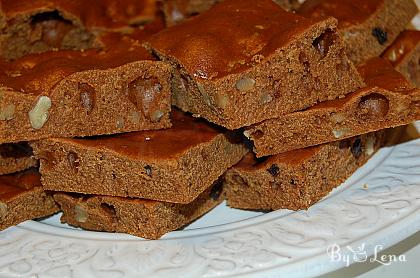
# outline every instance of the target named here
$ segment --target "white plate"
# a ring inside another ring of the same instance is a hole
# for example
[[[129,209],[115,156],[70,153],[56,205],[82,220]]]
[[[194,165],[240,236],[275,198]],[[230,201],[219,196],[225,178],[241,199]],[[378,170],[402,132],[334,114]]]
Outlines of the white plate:
[[[39,222],[28,221],[0,233],[0,277],[168,277],[228,277],[242,275],[265,277],[297,277],[318,275],[346,266],[346,261],[333,262],[327,252],[327,247],[336,244],[342,247],[343,254],[351,255],[346,246],[362,249],[367,256],[373,254],[375,246],[381,244],[385,249],[420,230],[420,139],[393,147],[382,149],[363,167],[356,172],[349,180],[307,211],[296,212],[281,210],[265,214],[232,209],[223,204],[182,231],[173,232],[156,241],[147,241],[129,235],[83,231],[60,224],[58,215]]]

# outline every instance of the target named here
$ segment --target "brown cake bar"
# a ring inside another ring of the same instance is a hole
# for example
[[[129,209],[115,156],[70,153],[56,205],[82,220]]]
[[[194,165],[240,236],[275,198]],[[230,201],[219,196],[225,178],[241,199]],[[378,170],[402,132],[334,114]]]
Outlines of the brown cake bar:
[[[270,0],[255,1],[251,0],[238,1],[226,0],[199,15],[177,25],[163,30],[148,40],[148,47],[163,60],[170,62],[176,71],[173,102],[178,107],[229,129],[234,129],[279,116],[286,113],[303,109],[323,100],[334,99],[362,86],[363,82],[353,65],[347,59],[342,41],[335,31],[336,23],[335,19],[308,19],[285,11]]]
[[[125,36],[111,34],[103,37],[106,42],[116,47],[103,51],[90,50],[82,51],[53,51],[25,56],[12,62],[0,61],[0,143],[27,141],[51,137],[68,137],[118,133],[123,132],[165,128],[171,126],[169,117],[171,100],[171,68],[163,62],[155,61],[141,45],[139,41]]]
[[[230,167],[238,162],[248,150],[233,133],[226,132],[201,120],[195,119],[180,112],[174,111],[173,116],[173,128],[163,130],[138,132],[112,136],[81,139],[48,139],[33,143],[35,156],[39,158],[44,188],[48,190],[127,197],[135,197],[177,203],[189,203],[207,188]]]
[[[25,143],[20,143],[0,144],[0,175],[18,172],[32,167],[38,166],[38,162],[33,156],[32,149],[27,142],[23,142]]]
[[[410,81],[418,87],[420,88],[420,31],[412,30],[407,30],[402,32],[394,42],[385,52],[382,56],[390,61],[392,65]]]
[[[187,204],[178,204],[140,199],[92,195],[88,195],[61,193],[55,193],[54,198],[60,205],[63,212],[61,221],[75,226],[90,230],[113,232],[122,232],[149,239],[157,239],[166,233],[181,228],[209,211],[217,205],[222,202],[223,198],[221,183],[214,184],[214,186],[200,194],[195,200]]]
[[[334,188],[341,184],[346,179],[358,168],[363,165],[384,142],[384,132],[380,131],[340,141],[292,151],[268,157],[262,160],[258,160],[251,154],[247,155],[239,164],[229,169],[225,175],[225,187],[227,203],[231,207],[244,209],[263,210],[289,209],[296,210],[307,208],[325,196]]]
[[[350,59],[357,64],[366,61],[370,58],[379,56],[394,40],[416,14],[419,10],[413,0],[371,0],[367,1],[363,0],[308,0],[299,8],[298,13],[304,16],[311,17],[319,17],[332,16],[339,20],[338,28],[344,40],[346,47],[346,51]]]
[[[42,189],[39,173],[33,169],[13,174],[0,176],[0,230],[3,230],[9,227],[31,219],[48,216],[58,211],[59,209],[52,197]]]
[[[96,39],[104,31],[130,32],[140,24],[153,19],[156,11],[156,5],[155,0],[140,1],[136,0],[121,0],[117,1],[109,0],[94,1],[84,0],[34,0],[30,1],[14,0],[0,0],[0,55],[9,59],[17,58],[29,53],[36,53],[56,48],[61,49],[84,49],[101,46],[101,42]]]
[[[420,89],[414,87],[384,59],[374,57],[365,64],[359,66],[359,71],[364,78],[367,86],[341,99],[321,103],[306,110],[288,114],[275,119],[271,119],[247,128],[243,133],[254,142],[254,150],[258,157],[269,155],[334,141],[386,128],[404,125],[420,118]]]
[[[172,26],[183,21],[188,18],[192,16],[200,14],[205,11],[209,9],[214,5],[222,1],[223,0],[162,0],[162,8],[167,26]],[[297,1],[291,0],[272,0],[286,10],[291,10]]]

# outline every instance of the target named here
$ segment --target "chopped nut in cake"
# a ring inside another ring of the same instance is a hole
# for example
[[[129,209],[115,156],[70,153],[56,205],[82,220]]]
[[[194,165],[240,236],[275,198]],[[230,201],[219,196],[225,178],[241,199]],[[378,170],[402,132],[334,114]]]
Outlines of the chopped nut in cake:
[[[109,47],[103,51],[91,50],[82,51],[60,50],[28,55],[13,61],[0,60],[0,143],[27,141],[51,137],[69,137],[119,133],[123,132],[165,128],[170,127],[171,84],[172,72],[171,68],[162,62],[156,61],[141,45],[141,35],[147,36],[150,30],[140,30],[130,36],[115,34],[107,34],[102,37]]]
[[[384,130],[379,132],[367,134],[327,144],[305,148],[267,157],[263,159],[257,159],[253,154],[249,154],[239,163],[227,171],[225,175],[225,187],[227,203],[231,207],[244,209],[259,210],[291,209],[293,210],[306,209],[324,197],[334,188],[338,186],[355,171],[364,164],[385,141]]]
[[[382,55],[382,57],[389,60],[396,70],[403,74],[406,78],[419,88],[420,88],[420,31],[414,30],[406,30],[400,34],[391,46],[388,47],[386,51]]]
[[[384,59],[374,58],[359,66],[359,70],[368,86],[358,90],[341,99],[320,103],[306,110],[292,113],[276,118],[267,120],[246,128],[244,134],[253,141],[255,154],[260,157],[339,140],[374,131],[382,129],[404,125],[420,119],[420,90],[412,85]]]
[[[337,22],[334,18],[309,19],[284,10],[270,0],[248,0],[240,1],[226,0],[214,6],[209,10],[188,20],[169,28],[165,29],[149,38],[146,46],[162,60],[170,63],[175,71],[173,104],[183,110],[229,129],[235,129],[253,124],[291,112],[304,109],[322,101],[334,99],[342,96],[363,86],[363,80],[345,54],[344,45],[336,30]]]
[[[173,128],[162,130],[135,132],[110,136],[79,139],[46,139],[31,143],[36,157],[40,159],[40,171],[42,175],[43,185],[46,190],[115,196],[140,198],[164,201],[174,203],[188,203],[194,200],[228,169],[239,161],[248,150],[242,143],[236,133],[226,131],[203,121],[176,111],[173,114]]]
[[[87,195],[67,193],[55,193],[54,198],[59,204],[63,212],[61,220],[64,223],[90,230],[126,233],[149,239],[157,239],[166,233],[181,228],[209,211],[224,200],[221,187],[221,183],[216,183],[213,186],[206,190],[190,203],[186,204],[176,204],[164,202],[133,198],[114,197],[97,195]]]

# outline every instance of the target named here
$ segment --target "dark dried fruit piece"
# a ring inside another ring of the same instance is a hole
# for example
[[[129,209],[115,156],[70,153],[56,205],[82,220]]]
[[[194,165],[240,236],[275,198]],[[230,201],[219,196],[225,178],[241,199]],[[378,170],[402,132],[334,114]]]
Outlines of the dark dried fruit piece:
[[[361,99],[358,105],[358,114],[363,117],[372,118],[370,119],[384,117],[387,115],[389,108],[389,103],[388,99],[384,96],[380,94],[374,93],[372,93],[361,98]]]
[[[152,169],[150,165],[147,165],[143,168],[146,170],[146,174],[150,177],[152,177]]]
[[[388,39],[388,35],[387,32],[378,27],[377,27],[372,30],[372,35],[377,39],[378,43],[382,45],[386,43]]]
[[[78,85],[79,89],[80,97],[80,101],[82,105],[88,114],[92,111],[95,105],[96,97],[96,93],[94,88],[90,85],[86,83],[81,83]]]
[[[327,56],[330,46],[334,43],[336,35],[335,34],[332,30],[327,30],[323,33],[313,41],[312,45],[316,48],[322,59],[326,56]]]
[[[218,200],[223,190],[223,179],[220,178],[216,181],[215,181],[211,189],[210,193],[210,197],[214,200]]]
[[[280,167],[279,169],[278,165],[274,164],[272,164],[269,169],[266,170],[274,177],[278,176],[278,175],[280,171]]]
[[[73,27],[72,22],[68,20],[63,18],[56,10],[51,12],[47,12],[34,15],[31,22],[32,26],[31,40],[34,42],[38,40],[42,40],[46,44],[51,47],[59,48],[63,40],[66,35]]]
[[[339,143],[339,149],[345,149],[349,148],[351,144],[349,139],[345,139],[347,140],[341,140]]]
[[[107,215],[110,219],[111,217],[112,222],[115,222],[117,219],[116,211],[114,206],[110,204],[106,203],[101,203],[101,208],[105,215]]]
[[[353,155],[356,159],[360,157],[363,151],[363,148],[361,138],[356,138],[352,145],[351,150],[351,151]]]
[[[154,78],[144,78],[140,77],[128,84],[128,97],[131,102],[136,106],[136,108],[144,114],[150,117],[152,116],[154,111],[150,111],[151,105],[154,103],[157,96],[161,91],[162,87],[157,78],[153,77]]]

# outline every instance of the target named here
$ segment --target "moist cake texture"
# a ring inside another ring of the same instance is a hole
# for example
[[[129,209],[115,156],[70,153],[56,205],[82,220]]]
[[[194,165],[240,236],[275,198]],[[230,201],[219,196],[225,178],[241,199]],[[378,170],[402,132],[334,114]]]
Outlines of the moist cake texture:
[[[226,131],[174,110],[173,117],[173,127],[165,130],[135,132],[110,136],[81,139],[61,139],[57,138],[41,140],[32,143],[36,157],[40,159],[40,168],[44,189],[49,190],[126,197],[132,197],[164,201],[174,203],[188,203],[194,200],[229,168],[238,162],[248,150],[234,133]]]
[[[170,126],[169,116],[171,101],[171,81],[172,71],[170,67],[162,62],[155,61],[141,45],[140,41],[143,31],[139,31],[130,37],[116,34],[103,35],[103,39],[109,44],[109,48],[102,51],[93,50],[79,51],[53,51],[28,55],[12,62],[0,60],[0,143],[27,141],[51,137],[64,137],[87,136],[153,129],[166,128]]]
[[[230,169],[225,175],[225,185],[227,204],[232,207],[241,209],[264,210],[289,209],[293,210],[306,209],[310,206],[324,197],[334,188],[341,184],[355,171],[365,163],[384,142],[384,132],[380,131],[375,133],[367,134],[331,143],[292,151],[268,157],[261,160],[255,158],[252,154],[248,154],[242,161]]]
[[[166,233],[181,228],[209,211],[221,202],[223,199],[221,184],[217,183],[202,193],[194,200],[190,203],[186,204],[178,204],[140,199],[92,195],[86,195],[63,193],[55,193],[54,198],[59,204],[63,212],[61,219],[62,222],[86,229],[91,230],[113,232],[122,232],[149,239],[157,239]]]
[[[410,83],[385,60],[380,58],[374,58],[358,67],[359,71],[364,78],[367,86],[352,93],[343,98],[318,104],[306,110],[288,114],[281,117],[264,121],[245,129],[244,134],[253,141],[254,151],[258,157],[275,154],[301,148],[339,140],[382,129],[404,125],[420,119],[420,89],[416,88]]]
[[[319,19],[309,19],[285,11],[270,0],[254,1],[249,0],[239,1],[226,0],[216,5],[207,11],[175,26],[165,29],[148,39],[147,47],[164,61],[171,63],[175,71],[175,81],[173,85],[173,104],[183,110],[229,129],[235,129],[309,107],[319,102],[340,97],[361,87],[364,83],[344,51],[344,45],[340,37],[336,32],[336,22],[333,18]]]

